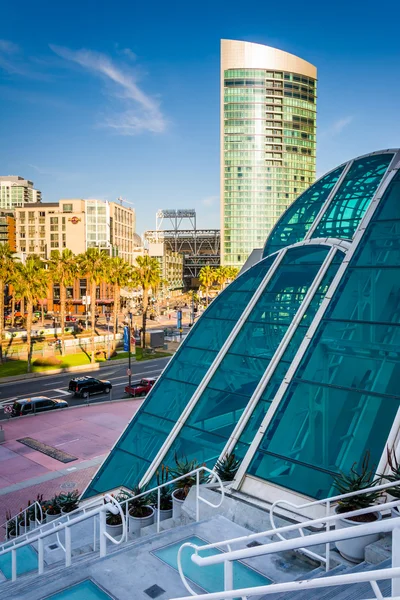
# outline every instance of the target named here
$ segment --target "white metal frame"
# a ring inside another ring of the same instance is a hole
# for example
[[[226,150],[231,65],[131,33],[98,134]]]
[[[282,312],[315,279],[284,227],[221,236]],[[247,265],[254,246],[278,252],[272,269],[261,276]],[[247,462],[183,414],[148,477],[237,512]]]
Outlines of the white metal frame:
[[[156,471],[161,461],[172,445],[201,396],[230,348],[255,305],[264,291],[268,283],[276,271],[283,259],[286,253],[286,248],[277,253],[276,257],[243,312],[200,383],[170,432],[168,436],[156,455],[147,471],[143,476],[139,486],[146,485]]]
[[[289,368],[268,411],[265,416],[240,466],[232,487],[237,489],[243,486],[245,476],[249,465],[286,391],[289,386],[298,367],[315,333],[336,290],[339,285],[352,257],[355,252],[370,221],[381,199],[399,167],[398,163],[400,156],[399,150],[393,158],[386,173],[381,182],[359,226],[348,251],[333,280]],[[400,409],[391,431],[395,426],[399,427],[400,413]],[[246,492],[251,493],[252,483],[249,477]],[[262,484],[265,488],[269,486],[268,482],[260,480],[257,485]],[[378,468],[380,468],[385,459],[383,451]],[[293,499],[298,498],[299,494],[292,494]],[[290,497],[292,492],[286,490]]]
[[[341,513],[330,514],[333,504],[343,499],[360,495],[372,490],[381,492],[400,486],[400,481],[375,486],[362,490],[314,502],[308,504],[325,504],[326,516],[311,520],[278,528],[275,527],[272,512],[270,516],[273,528],[269,530],[200,546],[187,542],[180,547],[178,554],[178,569],[183,583],[192,596],[173,600],[188,600],[192,598],[208,600],[221,600],[240,596],[246,599],[254,596],[307,589],[323,588],[331,586],[365,582],[369,582],[377,600],[383,597],[375,581],[392,578],[392,595],[400,595],[400,517],[361,524],[338,530],[330,529],[338,520],[378,511],[382,512],[400,506],[400,499],[358,510]],[[332,542],[360,537],[370,533],[393,532],[392,553],[392,568],[366,572],[359,573],[305,580],[233,590],[233,561],[240,560],[291,550],[298,550],[325,564],[326,571],[330,570],[330,546]],[[200,567],[209,565],[224,564],[224,591],[214,593],[198,594],[191,588],[183,572],[181,560],[183,549],[189,547],[195,550],[190,559]],[[279,541],[248,548],[248,542],[257,538],[278,536]],[[202,551],[225,546],[228,551],[206,557],[201,556]],[[325,557],[307,549],[318,544],[325,545],[326,549]],[[325,532],[305,535],[303,528],[318,528],[325,525]],[[283,534],[299,531],[300,536],[288,539]],[[239,550],[232,550],[232,544],[246,544]]]

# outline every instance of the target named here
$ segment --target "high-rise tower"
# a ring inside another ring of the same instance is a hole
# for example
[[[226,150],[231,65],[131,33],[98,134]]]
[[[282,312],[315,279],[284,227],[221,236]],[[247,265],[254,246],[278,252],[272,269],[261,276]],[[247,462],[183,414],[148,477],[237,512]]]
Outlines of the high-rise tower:
[[[258,44],[231,40],[221,40],[221,260],[224,265],[241,267],[254,248],[261,248],[265,239],[282,213],[315,180],[316,120],[316,68],[304,60],[286,52]]]

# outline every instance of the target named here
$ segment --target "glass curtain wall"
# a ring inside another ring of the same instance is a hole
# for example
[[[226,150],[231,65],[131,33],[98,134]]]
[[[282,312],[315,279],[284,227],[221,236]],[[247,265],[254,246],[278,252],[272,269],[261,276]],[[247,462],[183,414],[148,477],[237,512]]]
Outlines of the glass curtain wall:
[[[333,493],[332,480],[339,471],[348,471],[354,462],[362,459],[366,451],[370,452],[372,465],[378,465],[400,404],[399,380],[400,375],[400,177],[398,173],[384,196],[358,247],[322,321],[274,416],[250,465],[248,473],[314,498],[321,498]]]

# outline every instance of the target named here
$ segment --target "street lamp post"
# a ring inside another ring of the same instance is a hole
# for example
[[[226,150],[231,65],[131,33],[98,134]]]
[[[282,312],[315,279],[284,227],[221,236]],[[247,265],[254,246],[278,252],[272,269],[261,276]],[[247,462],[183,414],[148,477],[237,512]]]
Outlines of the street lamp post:
[[[107,360],[110,360],[110,354],[109,347],[110,341],[109,336],[110,318],[110,313],[108,312],[106,313],[107,331]]]
[[[131,346],[132,324],[132,312],[127,313],[129,317],[128,334],[129,332],[128,343],[128,385],[130,389],[132,381],[131,362]]]

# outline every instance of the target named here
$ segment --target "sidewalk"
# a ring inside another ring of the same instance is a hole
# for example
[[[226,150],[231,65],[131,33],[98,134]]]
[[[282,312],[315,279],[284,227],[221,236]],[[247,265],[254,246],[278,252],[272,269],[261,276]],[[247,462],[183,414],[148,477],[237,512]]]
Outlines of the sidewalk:
[[[132,400],[112,404],[101,404],[78,407],[64,411],[59,411],[32,417],[16,419],[2,423],[5,433],[6,441],[0,445],[0,526],[6,521],[6,511],[10,510],[14,515],[27,505],[29,500],[34,501],[39,492],[46,500],[61,492],[77,488],[82,492],[113,445],[143,400]],[[77,460],[68,463],[64,463],[22,444],[17,440],[24,437],[29,437],[73,455]],[[0,540],[5,533],[0,530]]]

